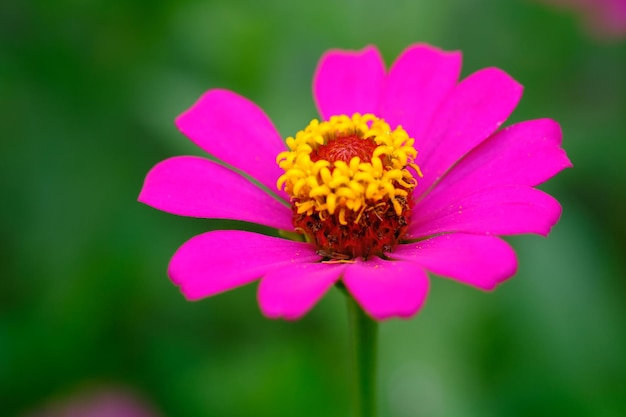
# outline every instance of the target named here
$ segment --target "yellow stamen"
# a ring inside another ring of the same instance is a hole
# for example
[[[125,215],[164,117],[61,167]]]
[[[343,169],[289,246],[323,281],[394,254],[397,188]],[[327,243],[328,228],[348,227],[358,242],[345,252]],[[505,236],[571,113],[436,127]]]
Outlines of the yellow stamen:
[[[338,221],[343,225],[347,224],[347,210],[354,212],[357,216],[350,216],[352,221],[359,222],[365,209],[375,209],[377,204],[383,200],[390,201],[397,215],[401,215],[403,206],[395,197],[404,197],[418,184],[408,166],[421,178],[422,173],[414,161],[417,155],[413,140],[400,125],[393,130],[385,121],[370,114],[361,115],[357,113],[350,117],[346,115],[334,116],[324,123],[314,119],[306,128],[286,140],[289,150],[278,154],[277,163],[285,172],[277,180],[277,189],[284,189],[296,201],[297,213],[319,213],[320,218],[325,218],[338,212]],[[357,140],[372,141],[373,152],[366,161],[356,155],[347,162],[341,160],[329,161],[325,159],[316,160],[316,151],[338,138],[353,137]]]

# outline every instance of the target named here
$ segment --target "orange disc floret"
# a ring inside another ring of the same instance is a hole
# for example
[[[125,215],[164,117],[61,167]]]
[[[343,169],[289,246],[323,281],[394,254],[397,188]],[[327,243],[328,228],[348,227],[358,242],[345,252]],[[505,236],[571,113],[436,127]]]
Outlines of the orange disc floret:
[[[284,190],[290,195],[295,229],[317,246],[319,254],[326,260],[349,260],[359,257],[366,259],[372,255],[381,255],[392,250],[404,235],[410,217],[412,205],[412,191],[418,183],[408,167],[421,176],[419,168],[414,162],[417,152],[413,146],[414,140],[399,126],[392,130],[385,121],[370,114],[361,115],[357,113],[350,117],[345,115],[335,116],[324,122],[314,120],[294,137],[287,138],[288,151],[280,153],[277,158],[278,165],[286,172],[277,180],[277,187]]]

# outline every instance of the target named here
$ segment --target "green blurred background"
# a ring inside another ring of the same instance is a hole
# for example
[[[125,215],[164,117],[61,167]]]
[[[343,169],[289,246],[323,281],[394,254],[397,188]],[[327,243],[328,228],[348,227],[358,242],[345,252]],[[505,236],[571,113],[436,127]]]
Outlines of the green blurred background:
[[[413,320],[390,320],[380,326],[380,416],[626,416],[626,106],[626,40],[602,40],[589,36],[576,15],[534,1],[330,1],[229,1],[13,0],[0,5],[0,110],[2,125],[0,160],[0,269],[0,415],[21,416],[49,402],[66,401],[91,386],[123,386],[143,397],[166,417],[231,416],[348,416],[346,311],[341,295],[334,289],[303,319],[295,323],[263,319],[256,303],[255,284],[195,303],[186,302],[166,276],[166,266],[175,249],[191,236],[221,226],[217,222],[171,216],[135,202],[146,172],[158,161],[177,154],[202,154],[174,128],[173,119],[210,87],[229,88],[253,100],[265,110],[283,135],[293,134],[316,116],[310,82],[318,59],[329,48],[359,49],[368,44],[377,44],[388,64],[410,43],[423,42],[464,52],[463,76],[486,66],[499,66],[525,85],[525,96],[509,122],[550,116],[562,124],[565,148],[575,166],[542,187],[562,201],[563,217],[549,238],[527,236],[510,238],[521,261],[517,276],[489,294],[436,277],[426,306]]]

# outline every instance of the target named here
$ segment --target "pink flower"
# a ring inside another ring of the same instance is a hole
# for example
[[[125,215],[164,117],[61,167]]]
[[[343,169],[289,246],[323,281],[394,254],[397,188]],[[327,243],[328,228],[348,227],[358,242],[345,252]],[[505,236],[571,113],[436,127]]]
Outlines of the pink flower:
[[[483,69],[458,82],[461,65],[461,52],[445,52],[422,43],[407,48],[387,72],[378,50],[371,46],[357,52],[331,50],[323,56],[315,74],[313,92],[323,123],[314,122],[285,143],[264,112],[251,101],[227,90],[210,90],[175,121],[180,130],[207,153],[242,172],[275,193],[275,197],[227,166],[200,157],[178,156],[158,163],[148,174],[138,201],[172,214],[205,218],[235,219],[307,235],[307,242],[243,231],[212,231],[192,238],[180,247],[169,264],[169,276],[189,300],[204,298],[260,279],[258,301],[265,316],[296,319],[307,313],[332,286],[340,281],[367,313],[376,319],[413,316],[423,305],[429,288],[428,271],[488,291],[517,272],[515,252],[498,235],[529,233],[547,235],[562,213],[557,200],[534,187],[571,165],[561,146],[560,125],[549,119],[527,121],[496,131],[517,105],[523,87],[498,68]]]
[[[33,412],[26,415],[23,417],[138,417],[156,417],[161,416],[152,407],[134,393],[124,388],[116,387],[97,387],[99,388],[83,389],[74,394],[69,398],[55,401],[38,408]]]
[[[626,37],[626,0],[543,0],[557,6],[575,11],[581,18],[588,31],[597,37],[608,39],[618,39]]]

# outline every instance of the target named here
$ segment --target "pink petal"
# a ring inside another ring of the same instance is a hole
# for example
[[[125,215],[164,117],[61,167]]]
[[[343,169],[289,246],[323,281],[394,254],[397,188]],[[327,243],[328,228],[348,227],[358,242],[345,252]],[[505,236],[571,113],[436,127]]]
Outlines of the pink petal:
[[[407,318],[412,316],[421,308],[425,301],[428,292],[429,284],[428,278],[423,269],[414,263],[399,261],[385,261],[376,257],[365,261],[358,261],[354,264],[347,265],[344,275],[343,280],[348,290],[367,313],[375,319],[381,320],[396,316]]]
[[[176,123],[180,131],[208,153],[230,165],[248,174],[272,191],[277,193],[287,200],[286,194],[277,191],[276,182],[282,172],[276,163],[276,155],[287,149],[278,132],[264,112],[252,102],[230,91],[214,89],[207,92],[189,109],[177,118]]]
[[[259,303],[264,314],[269,317],[274,318],[284,317],[289,320],[295,320],[307,313],[339,278],[346,265],[339,264],[309,263],[300,263],[269,272],[260,282],[258,293]]]
[[[555,175],[563,169],[572,166],[564,151],[560,146],[561,142],[561,131],[558,123],[549,119],[543,119],[523,122],[508,127],[497,133],[474,149],[456,165],[450,171],[424,200],[443,193],[453,196],[457,196],[480,189],[501,185],[520,185],[535,186],[545,181]]]
[[[171,279],[181,290],[187,299],[195,300],[217,294],[251,282],[276,269],[307,262],[318,262],[320,258],[315,252],[313,246],[307,243],[299,242],[242,231],[213,231],[196,236],[184,243],[176,252],[170,262],[168,272]]]
[[[391,256],[395,258],[415,263],[436,274],[448,277],[479,288],[485,290],[491,290],[499,283],[515,274],[517,267],[517,263],[515,254],[511,247],[501,239],[491,236],[475,235],[455,233],[442,235],[415,243],[399,245]]]
[[[388,75],[382,101],[381,116],[393,127],[400,125],[414,138],[423,138],[433,116],[441,103],[457,83],[461,67],[461,52],[445,52],[425,44],[417,44],[408,48],[400,55],[392,66]]]
[[[215,218],[239,220],[257,223],[285,230],[293,230],[291,219],[292,214],[289,208],[240,175],[210,160],[192,156],[182,156],[168,159],[159,163],[148,173],[138,200],[162,211],[178,215],[205,218]]]
[[[374,46],[369,46],[360,51],[354,51],[332,50],[324,54],[319,63],[314,78],[313,94],[319,111],[323,118],[327,120],[334,115],[344,114],[351,115],[356,112],[377,114],[379,109],[379,102],[385,75],[385,65],[378,51]]]
[[[419,181],[418,192],[423,193],[443,175],[455,162],[497,130],[515,108],[522,94],[522,86],[498,68],[487,68],[474,73],[459,83],[442,104],[436,113],[427,134],[423,137],[416,137],[416,148],[419,152],[417,162],[425,177]]]
[[[413,218],[407,234],[407,238],[420,238],[442,233],[459,232],[500,235],[509,234],[535,233],[546,236],[560,217],[561,207],[556,200],[544,192],[525,186],[500,186],[495,188],[484,189],[468,195],[457,197],[450,195],[445,195],[441,198],[430,198],[413,211]]]

